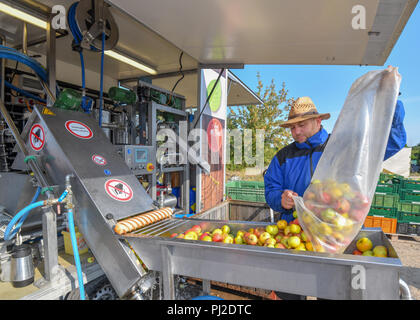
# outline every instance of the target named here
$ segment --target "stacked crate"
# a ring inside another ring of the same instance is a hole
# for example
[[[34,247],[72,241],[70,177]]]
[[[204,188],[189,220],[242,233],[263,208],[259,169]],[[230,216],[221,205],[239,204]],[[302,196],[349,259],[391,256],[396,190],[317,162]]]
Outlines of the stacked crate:
[[[252,202],[261,202],[265,203],[265,189],[263,181],[231,181],[226,184],[226,194],[228,199],[237,200],[247,201]]]
[[[420,180],[416,180],[404,179],[401,184],[400,191],[400,200],[398,210],[398,233],[404,234],[415,235],[420,235]]]
[[[398,211],[400,199],[400,188],[403,177],[381,173],[372,202],[370,210],[364,224],[367,227],[381,227],[384,233],[397,233]]]

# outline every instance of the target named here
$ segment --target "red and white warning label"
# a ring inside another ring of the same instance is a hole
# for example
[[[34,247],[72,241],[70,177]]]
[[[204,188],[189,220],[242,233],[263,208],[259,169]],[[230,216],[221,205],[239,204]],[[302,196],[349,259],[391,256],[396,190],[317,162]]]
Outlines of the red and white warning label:
[[[120,201],[125,202],[130,201],[133,197],[133,192],[130,186],[125,182],[121,180],[116,179],[112,179],[105,182],[105,190],[108,195],[114,199]]]
[[[30,135],[29,135],[31,147],[36,151],[40,151],[44,146],[45,142],[45,132],[43,127],[39,124],[34,124],[31,129],[30,131]]]
[[[85,124],[81,122],[73,120],[68,120],[70,121],[66,121],[65,126],[68,131],[73,135],[81,139],[89,139],[93,137],[93,133],[91,129]]]
[[[96,164],[101,166],[105,166],[107,163],[106,159],[102,156],[100,155],[96,155],[96,154],[92,156],[92,161]]]

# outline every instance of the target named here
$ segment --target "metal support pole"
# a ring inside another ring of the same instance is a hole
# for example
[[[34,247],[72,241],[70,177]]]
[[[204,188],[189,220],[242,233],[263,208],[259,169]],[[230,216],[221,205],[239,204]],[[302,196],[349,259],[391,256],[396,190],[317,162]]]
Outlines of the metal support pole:
[[[58,254],[57,233],[57,229],[56,216],[51,207],[47,207],[43,209],[42,223],[43,227],[44,263],[44,276],[45,280],[50,281],[54,279],[58,274]]]
[[[22,45],[22,52],[26,55],[28,55],[27,48],[28,40],[27,23],[25,22],[23,22],[23,28]]]
[[[47,106],[50,107],[54,104],[56,95],[56,36],[56,32],[52,27],[51,22],[53,17],[51,14],[47,23],[47,63],[48,81],[47,85],[48,89],[47,90],[48,94],[47,101]]]
[[[162,278],[163,292],[163,296],[164,300],[174,300],[175,298],[175,291],[173,271],[172,265],[170,247],[168,246],[163,246],[165,245],[161,246],[162,264]]]

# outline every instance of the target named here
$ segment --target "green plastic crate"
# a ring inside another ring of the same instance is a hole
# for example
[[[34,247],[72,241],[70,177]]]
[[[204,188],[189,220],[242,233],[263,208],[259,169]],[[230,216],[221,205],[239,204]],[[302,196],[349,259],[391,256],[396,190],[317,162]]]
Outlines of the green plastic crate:
[[[398,207],[399,197],[400,199],[399,194],[393,194],[379,193],[375,193],[372,202],[372,206],[376,207],[391,208],[396,208]]]
[[[379,217],[392,218],[396,219],[398,217],[398,213],[397,208],[390,208],[378,207],[374,207],[372,206],[368,214],[370,216],[375,216]]]
[[[239,200],[253,202],[265,202],[265,191],[264,182],[254,181],[231,181],[226,184],[226,192],[227,196],[233,200]]]
[[[404,179],[402,182],[401,189],[410,190],[420,190],[420,180],[414,180]]]
[[[413,201],[420,202],[420,190],[401,189],[400,192],[400,196],[401,200],[408,200]]]
[[[419,213],[420,215],[420,202],[418,202],[407,200],[400,200],[399,203],[398,207],[398,211],[408,212],[413,213]]]
[[[386,184],[378,183],[377,187],[376,188],[376,192],[381,193],[385,193],[390,194],[395,193],[399,193],[399,189],[400,185],[398,184]]]
[[[413,223],[420,224],[420,213],[405,212],[399,211],[398,213],[398,217],[397,219],[398,223]]]

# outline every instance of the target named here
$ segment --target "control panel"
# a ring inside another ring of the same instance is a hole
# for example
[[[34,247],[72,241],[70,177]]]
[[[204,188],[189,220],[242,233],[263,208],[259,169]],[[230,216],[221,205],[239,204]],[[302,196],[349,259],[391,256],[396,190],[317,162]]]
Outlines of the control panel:
[[[139,175],[150,174],[154,173],[156,168],[154,164],[156,159],[155,150],[152,146],[136,145],[117,145],[117,151],[123,158],[130,169],[135,175]]]

